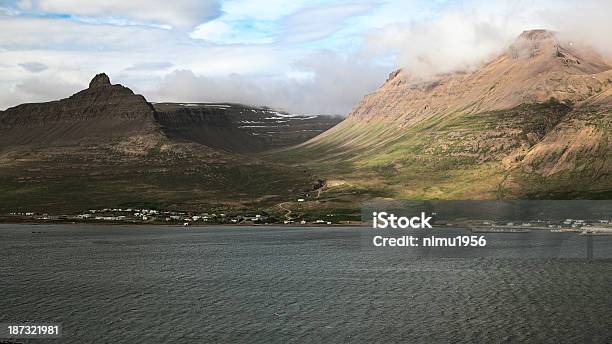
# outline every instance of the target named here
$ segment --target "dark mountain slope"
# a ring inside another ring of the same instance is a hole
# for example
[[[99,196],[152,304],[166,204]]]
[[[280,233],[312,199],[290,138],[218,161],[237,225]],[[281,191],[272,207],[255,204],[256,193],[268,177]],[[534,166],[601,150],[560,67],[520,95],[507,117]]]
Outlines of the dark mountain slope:
[[[174,139],[199,143],[211,147],[233,152],[249,153],[284,147],[304,142],[332,127],[340,122],[342,118],[338,116],[305,116],[295,115],[266,108],[255,107],[228,103],[191,103],[187,104],[171,103],[154,103],[156,111],[155,117],[166,134]]]
[[[91,82],[88,88],[73,95],[66,99],[44,103],[24,104],[0,112],[0,149],[6,149],[12,146],[27,145],[56,145],[75,144],[82,141],[105,141],[128,136],[152,134],[158,132],[158,126],[153,117],[154,109],[141,95],[135,95],[130,89],[120,85],[111,85],[108,76],[99,73]]]
[[[130,89],[121,85],[112,85],[107,75],[99,74],[91,82],[89,88],[79,92],[66,99],[44,103],[24,104],[0,112],[0,150],[13,146],[34,145],[54,145],[75,144],[82,141],[100,142],[135,136],[145,136],[159,140],[163,137],[182,142],[192,142],[234,153],[249,153],[284,147],[304,142],[339,123],[342,118],[330,116],[300,116],[268,109],[235,104],[193,104],[165,103],[149,104],[143,96],[134,94]]]
[[[142,206],[177,209],[218,209],[270,206],[312,188],[315,177],[301,170],[263,160],[253,155],[243,155],[238,152],[264,149],[280,144],[271,140],[251,141],[243,139],[253,132],[237,127],[235,120],[221,112],[184,113],[171,111],[158,113],[143,97],[120,85],[111,85],[107,76],[103,74],[95,76],[88,88],[66,99],[45,103],[20,105],[0,113],[0,214],[11,211],[78,212],[94,207],[127,207]],[[281,146],[298,137],[280,140]],[[209,133],[220,130],[216,136]]]

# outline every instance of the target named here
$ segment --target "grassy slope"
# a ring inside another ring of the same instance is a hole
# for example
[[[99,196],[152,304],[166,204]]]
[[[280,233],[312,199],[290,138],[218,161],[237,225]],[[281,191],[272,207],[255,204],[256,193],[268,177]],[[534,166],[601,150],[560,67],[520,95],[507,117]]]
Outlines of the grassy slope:
[[[467,199],[518,198],[596,198],[607,197],[604,191],[612,188],[610,175],[605,173],[606,156],[609,152],[610,113],[593,112],[589,115],[603,137],[598,149],[578,157],[575,169],[544,177],[533,170],[526,172],[519,162],[527,152],[563,121],[573,121],[584,115],[569,106],[553,101],[542,104],[525,105],[509,110],[472,114],[451,113],[426,120],[412,127],[403,128],[397,123],[361,123],[349,120],[319,138],[298,147],[278,152],[274,156],[277,160],[292,163],[306,161],[305,165],[313,169],[315,173],[329,180],[339,180],[359,191],[360,195],[418,199]],[[511,154],[517,154],[518,161],[511,159]],[[512,175],[512,183],[508,183],[508,175]],[[592,174],[594,165],[599,172]]]
[[[612,199],[612,114],[610,110],[602,112],[600,109],[584,108],[573,112],[563,120],[560,126],[562,131],[571,131],[570,128],[598,128],[581,137],[571,137],[565,141],[566,145],[549,150],[544,154],[538,154],[531,164],[514,169],[511,176],[513,182],[518,184],[521,196],[527,198],[550,199]],[[535,170],[545,171],[556,161],[563,161],[564,159],[572,161],[572,168],[560,171],[549,175],[545,173],[531,173]]]
[[[197,210],[250,208],[271,206],[310,187],[313,177],[302,171],[248,157],[220,153],[202,146],[177,144],[168,149],[154,147],[143,154],[131,155],[115,151],[112,146],[85,147],[58,147],[0,154],[0,159],[3,163],[0,168],[0,212],[29,210],[72,213],[92,208],[145,206],[166,209]]]

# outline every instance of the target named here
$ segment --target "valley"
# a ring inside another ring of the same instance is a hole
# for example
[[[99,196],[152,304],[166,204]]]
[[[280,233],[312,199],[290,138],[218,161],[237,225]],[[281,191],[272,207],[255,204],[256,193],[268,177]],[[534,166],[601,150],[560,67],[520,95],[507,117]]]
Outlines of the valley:
[[[365,96],[345,119],[333,116],[297,115],[264,107],[227,103],[150,103],[126,87],[112,84],[106,74],[98,74],[86,89],[66,99],[45,103],[20,105],[0,112],[0,212],[29,211],[76,213],[91,208],[142,207],[180,211],[243,212],[261,210],[288,221],[326,219],[331,216],[347,220],[358,218],[361,201],[376,198],[426,199],[608,199],[612,197],[612,139],[612,66],[591,49],[559,40],[554,33],[543,29],[523,32],[504,52],[476,70],[452,72],[425,81],[402,69],[393,72],[379,89]]]

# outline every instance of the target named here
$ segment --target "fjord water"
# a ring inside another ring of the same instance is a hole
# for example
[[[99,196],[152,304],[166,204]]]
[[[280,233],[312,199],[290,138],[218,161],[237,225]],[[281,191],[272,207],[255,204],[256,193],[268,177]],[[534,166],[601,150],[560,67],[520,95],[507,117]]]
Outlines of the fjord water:
[[[486,233],[493,248],[467,255],[426,254],[412,248],[375,248],[364,244],[365,228],[206,227],[50,225],[0,225],[0,322],[55,322],[63,325],[63,339],[47,341],[63,343],[205,343],[378,342],[536,342],[541,343],[610,342],[612,336],[612,260],[608,257],[590,260],[578,258],[584,251],[584,237],[565,233]],[[612,236],[596,240],[596,252],[612,252]],[[530,257],[527,252],[550,250],[573,258]],[[556,243],[563,237],[562,250]]]

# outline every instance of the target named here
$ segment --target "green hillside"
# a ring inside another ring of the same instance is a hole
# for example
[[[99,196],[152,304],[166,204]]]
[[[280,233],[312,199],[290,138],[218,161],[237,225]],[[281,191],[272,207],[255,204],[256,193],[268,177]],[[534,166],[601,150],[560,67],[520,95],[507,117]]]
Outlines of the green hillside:
[[[433,117],[405,129],[400,122],[386,121],[373,121],[365,122],[350,119],[323,135],[302,145],[274,153],[274,159],[288,164],[303,163],[323,178],[360,189],[361,193],[383,195],[387,197],[417,199],[483,199],[506,198],[609,198],[612,189],[611,166],[609,155],[612,113],[596,109],[574,109],[571,104],[564,104],[553,99],[544,103],[519,106],[511,109],[469,114],[454,112]],[[576,130],[592,131],[590,137],[573,143],[584,146],[571,157],[572,168],[548,175],[545,168],[559,161],[571,142],[563,142],[563,137],[558,138],[559,151],[540,152],[539,159],[525,160],[549,140],[553,140],[566,126]],[[596,142],[587,142],[594,137]]]

